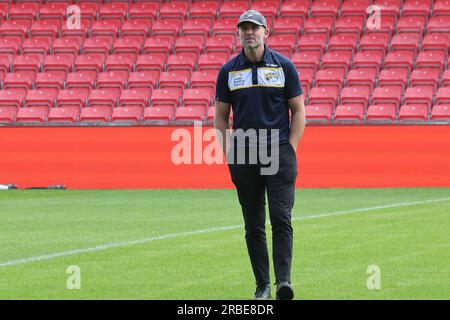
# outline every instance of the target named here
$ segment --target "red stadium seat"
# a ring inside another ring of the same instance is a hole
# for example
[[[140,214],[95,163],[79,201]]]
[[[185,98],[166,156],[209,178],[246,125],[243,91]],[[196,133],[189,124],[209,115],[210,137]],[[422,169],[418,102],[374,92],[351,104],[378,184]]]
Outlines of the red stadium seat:
[[[264,15],[269,24],[269,20],[272,26],[278,14],[279,7],[280,3],[280,1],[276,0],[264,0],[262,1],[252,2],[251,9],[255,10],[259,12]]]
[[[182,95],[182,88],[161,88],[159,89],[155,89],[152,94],[151,101],[152,106],[161,105],[171,105],[175,108],[179,106]]]
[[[169,55],[167,63],[167,69],[168,71],[177,70],[187,70],[190,74],[193,70],[194,71],[196,63],[198,58],[196,54],[194,53],[188,52],[184,52],[182,53],[181,53]]]
[[[304,22],[303,18],[297,17],[283,17],[275,20],[273,28],[273,34],[294,34],[296,37],[296,41],[297,41],[302,29],[303,29],[303,22]]]
[[[301,85],[306,97],[308,95],[313,83],[316,74],[314,70],[310,68],[297,68],[298,73],[300,80]]]
[[[353,67],[359,69],[364,68],[368,68],[376,70],[378,75],[379,70],[381,69],[382,63],[384,57],[384,53],[382,51],[374,50],[368,50],[366,51],[360,51],[356,53],[353,59]]]
[[[105,63],[105,67],[106,71],[121,70],[125,71],[129,73],[133,70],[133,66],[136,62],[136,58],[135,54],[131,53],[120,53],[116,54],[108,55]]]
[[[333,108],[335,107],[338,101],[340,91],[338,87],[334,86],[330,86],[332,87],[316,87],[312,88],[310,93],[309,96],[309,104],[327,104],[331,106]]]
[[[78,55],[74,63],[75,71],[88,70],[96,71],[97,74],[103,71],[104,59],[104,58],[101,54],[95,53],[90,53],[92,54],[88,54]]]
[[[36,78],[35,81],[35,86],[37,89],[42,88],[52,88],[61,89],[64,87],[64,83],[66,79],[66,75],[65,72],[59,71],[50,71],[46,72],[38,73]]]
[[[45,55],[49,54],[51,45],[51,41],[49,38],[43,37],[36,37],[34,38],[30,38],[25,40],[22,44],[22,53],[25,54],[39,54],[44,57]]]
[[[366,29],[365,33],[368,34],[377,34],[379,33],[386,34],[388,37],[390,39],[394,31],[396,22],[396,17],[392,16],[386,16],[382,15],[380,19],[379,24],[373,23],[375,24],[367,23],[366,24]],[[366,21],[369,22],[369,19]]]
[[[159,87],[161,88],[174,87],[178,87],[182,89],[183,91],[186,87],[187,89],[188,82],[190,78],[190,72],[187,70],[170,70],[172,71],[163,72],[160,74],[159,83]]]
[[[134,88],[144,87],[152,89],[157,87],[158,81],[160,75],[160,71],[158,70],[141,70],[139,71],[130,73],[130,75],[128,81],[128,87],[129,89]]]
[[[349,87],[346,87],[342,89],[340,101],[341,101],[341,104],[359,104],[366,108],[368,104],[370,95],[370,88],[366,86],[353,86]]]
[[[416,67],[419,68],[437,68],[440,72],[444,69],[445,61],[446,57],[444,52],[435,50],[430,50],[428,51],[424,51],[419,53],[416,60]]]
[[[57,54],[50,55],[46,55],[45,58],[43,65],[43,70],[47,72],[48,71],[61,71],[65,73],[66,75],[72,70],[72,66],[75,60],[74,58],[75,57],[70,54],[66,54],[56,53]]]
[[[432,110],[431,113],[431,121],[436,122],[444,121],[449,124],[450,120],[450,104],[442,104],[438,105],[435,105]],[[0,118],[1,120],[1,115]]]
[[[392,68],[390,69],[385,69],[381,71],[378,78],[378,82],[380,86],[399,86],[404,90],[406,86],[407,82],[408,74],[408,70],[405,68]]]
[[[364,119],[364,106],[363,106],[359,104],[343,104],[345,105],[340,105],[336,107],[334,119],[336,124],[337,123],[354,123],[361,124]]]
[[[19,71],[22,70],[31,71],[36,75],[39,71],[41,69],[41,65],[43,62],[44,58],[42,55],[38,54],[25,54],[21,55],[16,55],[13,61],[12,68],[13,72]]]
[[[81,38],[77,37],[65,37],[67,38],[63,38],[55,39],[52,46],[52,53],[55,54],[63,53],[64,54],[71,54],[74,59],[78,54],[79,54],[82,47],[83,40]]]
[[[193,105],[198,104],[206,106],[204,107],[209,107],[212,103],[214,96],[214,89],[210,88],[192,88],[184,90],[184,92],[182,98],[182,104],[185,105]]]
[[[417,33],[401,33],[403,34],[398,34],[394,35],[391,41],[391,49],[392,51],[403,50],[408,50],[413,52],[415,57],[419,49],[420,35]]]
[[[157,105],[159,106],[145,108],[143,117],[145,122],[159,124],[166,125],[172,122],[174,117],[175,112],[175,108],[173,106],[167,105]]]
[[[340,16],[342,17],[353,16],[357,16],[361,17],[365,19],[367,16],[367,9],[369,5],[369,1],[367,0],[344,0],[342,3],[340,10]]]
[[[151,91],[147,88],[131,88],[133,89],[123,90],[122,92],[119,101],[119,105],[120,107],[129,106],[140,106],[144,108],[149,105],[149,103],[151,95]]]
[[[236,26],[238,22],[238,18],[225,18],[223,19],[217,19],[214,23],[212,28],[214,37],[215,36],[222,35],[229,35],[236,36]]]
[[[182,33],[184,36],[193,35],[199,35],[203,37],[205,39],[211,34],[212,24],[212,20],[204,19],[205,18],[201,18],[199,19],[192,19],[186,20],[182,27]]]
[[[428,20],[428,24],[427,27],[428,33],[434,33],[436,32],[441,33],[439,32],[446,33],[450,33],[450,16],[433,16]]]
[[[6,89],[0,90],[0,106],[14,106],[18,108],[22,107],[23,103],[23,101],[25,98],[27,93],[27,89],[23,88],[8,88],[10,89]]]
[[[48,122],[51,123],[77,123],[79,120],[80,112],[81,112],[78,106],[65,106],[67,107],[54,108],[50,109],[50,111],[48,115]]]
[[[118,88],[123,89],[128,78],[128,71],[124,70],[111,70],[113,71],[108,71],[100,73],[97,80],[97,87],[98,89],[107,88]]]
[[[292,60],[294,64],[297,68],[301,68],[305,69],[307,68],[312,69],[315,73],[319,67],[320,63],[321,53],[318,51],[301,51],[303,52],[298,52],[293,54],[292,56]]]
[[[442,85],[443,87],[450,86],[450,69],[448,69],[444,71],[442,75]]]
[[[328,45],[329,51],[341,51],[343,50],[351,52],[353,57],[353,55],[356,51],[358,39],[358,35],[354,33],[342,33],[338,34],[332,35],[329,41]]]
[[[32,3],[28,2],[30,3],[19,3],[11,4],[10,8],[9,9],[9,19],[12,20],[26,19],[27,20],[32,21],[36,19],[36,13],[39,12],[40,4],[41,3]]]
[[[341,51],[339,52],[329,52],[325,53],[322,59],[322,68],[340,68],[344,69],[347,74],[348,69],[349,69],[352,57],[352,53],[347,51]]]
[[[146,19],[134,19],[130,20],[125,20],[121,27],[121,36],[123,37],[132,36],[136,36],[141,37],[143,41],[149,34],[152,27],[152,20]]]
[[[24,39],[28,36],[28,32],[31,27],[32,22],[25,20],[12,20],[8,21],[3,21],[1,25],[0,26],[0,37],[11,36],[16,36],[20,37]]]
[[[59,89],[55,88],[39,88],[41,89],[29,90],[27,94],[25,101],[25,107],[43,107],[48,110],[54,106],[54,102],[58,94]]]
[[[121,38],[119,38],[114,42],[113,47],[113,53],[116,54],[133,54],[134,56],[134,61],[140,53],[143,46],[144,41],[142,37],[136,36],[125,36]]]
[[[118,36],[120,28],[122,24],[122,21],[117,19],[105,19],[103,20],[99,20],[94,22],[91,28],[91,32],[93,37],[98,36],[105,37],[109,37],[114,41]]]
[[[206,113],[204,108],[200,106],[187,106],[185,107],[181,107],[176,110],[175,117],[175,122],[179,124],[192,124],[193,122],[198,121],[203,122]]]
[[[432,4],[432,0],[406,0],[403,5],[402,14],[402,16],[420,16],[427,17],[429,16]]]
[[[112,111],[112,106],[101,105],[99,106],[84,108],[81,111],[80,118],[80,122],[109,122],[111,121]]]
[[[198,61],[198,70],[219,69],[220,69],[222,65],[226,63],[228,59],[228,54],[224,52],[215,52],[211,53],[201,54]]]
[[[376,69],[370,68],[359,68],[357,69],[353,69],[348,72],[347,79],[347,85],[351,87],[352,86],[365,86],[369,88],[371,93],[375,85],[376,77],[377,73]]]
[[[185,36],[177,37],[175,41],[174,49],[175,53],[189,52],[193,52],[194,53],[198,56],[202,51],[204,46],[204,39],[202,36],[196,35],[189,35]]]
[[[69,88],[71,89],[64,90],[60,90],[56,100],[57,107],[61,107],[69,105],[75,105],[79,107],[80,109],[86,106],[86,103],[90,93],[90,89],[88,88]]]
[[[222,3],[219,10],[219,17],[222,18],[237,18],[244,12],[250,8],[249,2],[246,0],[234,0],[236,1],[222,2]]]
[[[182,21],[177,19],[163,19],[161,20],[155,20],[152,27],[152,35],[155,36],[160,35],[171,36],[175,37],[179,35],[179,32],[182,25]]]
[[[292,0],[288,1],[284,1],[281,3],[280,12],[280,17],[299,17],[303,19],[304,20],[306,20],[310,6],[310,1],[306,0]]]
[[[61,35],[63,39],[68,37],[73,38],[73,37],[77,38],[81,41],[85,41],[83,40],[88,37],[92,23],[92,20],[86,18],[80,20],[80,25],[76,27],[74,26],[70,26],[69,28],[69,25],[66,20],[62,25],[61,30]],[[85,4],[89,4],[87,3],[80,3],[80,6]],[[82,15],[83,17],[83,12]]]
[[[326,33],[322,33],[312,34],[313,33],[306,35],[302,35],[299,39],[297,43],[297,50],[300,51],[319,51],[322,56],[325,51],[326,45],[328,40],[328,36]]]
[[[442,34],[437,33],[434,33],[430,34],[426,34],[423,39],[422,42],[422,48],[424,51],[433,50],[439,50],[443,52],[444,52],[445,56],[448,57],[448,51],[450,47],[450,35],[442,33]]]
[[[47,19],[57,19],[61,21],[62,22],[65,18],[67,14],[68,3],[63,3],[53,2],[51,3],[43,3],[39,11],[39,18],[40,20]]]
[[[357,35],[357,39],[359,40],[363,30],[364,18],[361,16],[346,16],[337,19],[334,26],[334,33],[338,34],[343,33],[351,33]]]
[[[269,38],[268,42],[268,46],[272,49],[281,53],[288,57],[291,57],[292,53],[294,50],[296,36],[291,34],[282,34],[280,35],[273,35]]]
[[[329,104],[315,104],[311,105],[307,105],[305,108],[306,108],[306,119],[307,123],[323,123],[327,124],[331,122],[332,112],[332,106]]]
[[[3,83],[4,88],[20,88],[31,89],[36,76],[35,77],[36,73],[33,71],[20,71],[18,72],[14,72],[6,74]]]
[[[390,105],[394,107],[394,112],[399,109],[401,101],[402,95],[402,88],[399,86],[385,86],[381,87],[378,87],[374,89],[372,96],[372,105],[376,105],[380,104],[385,106]]]
[[[420,35],[418,36],[422,36],[423,32],[424,32],[427,19],[427,17],[423,16],[402,16],[398,21],[396,27],[397,34],[398,33],[416,33]]]
[[[166,36],[154,36],[147,38],[144,44],[144,53],[163,53],[167,55],[168,56],[172,51],[173,44],[175,40],[175,36],[170,36],[164,35]]]
[[[436,104],[449,104],[450,102],[450,87],[442,87],[440,88],[439,88],[436,94]]]
[[[384,33],[370,33],[372,34],[367,34],[363,35],[360,41],[360,50],[363,51],[376,50],[380,51],[384,54],[383,55],[387,52],[389,41],[389,35]]]
[[[428,121],[428,108],[426,105],[422,104],[406,104],[408,105],[404,105],[400,108],[399,117],[399,122],[424,122]]]
[[[128,106],[124,107],[114,108],[112,114],[112,122],[116,122],[136,123],[142,121],[144,108],[140,106]]]
[[[369,106],[367,113],[366,119],[368,123],[375,123],[382,122],[393,123],[396,119],[396,107],[391,104],[375,104],[377,105],[373,105]]]
[[[68,89],[71,88],[87,88],[92,89],[97,78],[97,75],[95,71],[84,70],[76,72],[70,73],[69,73],[67,77],[66,86]]]
[[[152,21],[157,18],[157,15],[159,11],[160,6],[160,2],[138,2],[136,3],[132,3],[130,4],[129,13],[129,19],[145,19],[149,21]]]
[[[93,53],[102,55],[102,58],[105,59],[108,54],[111,50],[113,43],[113,41],[111,37],[97,37],[93,38],[90,38],[86,39],[83,45],[83,50],[84,54],[88,54]]]
[[[431,111],[431,107],[433,99],[434,92],[434,88],[431,86],[413,86],[415,87],[411,87],[407,88],[404,94],[404,98],[403,102],[405,105],[410,104],[423,104],[427,106],[428,107],[428,111]]]
[[[450,16],[450,9],[448,0],[436,0],[434,1],[433,12],[433,16]]]
[[[0,104],[0,123],[5,124],[11,124],[15,122],[15,119],[18,111],[18,107],[16,106],[1,106]]]
[[[415,56],[414,52],[405,50],[399,50],[397,51],[392,51],[388,53],[384,61],[384,64],[385,68],[402,68],[408,71],[408,75],[410,73],[413,67],[414,60]]]
[[[44,108],[35,107],[32,107],[28,108],[19,108],[18,111],[16,118],[16,122],[19,123],[27,123],[44,124],[46,121],[48,114],[48,110],[42,109]]]
[[[136,71],[145,70],[153,70],[164,71],[167,60],[167,55],[164,53],[148,53],[143,55],[139,55],[137,58],[136,65]]]
[[[219,70],[213,69],[203,69],[205,70],[197,71],[193,72],[190,79],[190,84],[191,88],[202,87],[206,87],[215,88],[215,86]]]
[[[413,71],[410,78],[410,82],[412,86],[423,85],[430,85],[434,87],[435,89],[437,88],[440,76],[440,72],[438,69],[434,68],[420,68],[422,69],[417,69],[413,70]]]
[[[77,5],[80,9],[81,18],[83,19],[84,18],[92,21],[97,19],[97,15],[99,10],[99,3],[91,2],[78,2]]]
[[[121,94],[121,90],[111,90],[110,88],[106,89],[105,88],[101,89],[95,89],[91,90],[88,100],[88,107],[92,107],[102,105],[100,106],[104,106],[106,105],[111,107],[112,108],[116,106],[117,105],[117,101]]]
[[[3,37],[5,38],[0,38],[0,54],[8,54],[12,56],[12,57],[20,52],[19,51],[21,45],[23,41],[21,37]]]
[[[106,3],[103,3],[100,9],[99,14],[99,18],[103,20],[106,19],[118,19],[122,21],[126,19],[127,13],[129,9],[129,4],[126,2],[110,2]]]
[[[402,0],[374,0],[374,4],[380,7],[382,17],[387,16],[391,16],[396,18],[399,16],[401,8],[402,2]]]
[[[211,20],[212,21],[214,21],[217,15],[217,12],[219,8],[219,2],[215,1],[203,1],[199,2],[192,2],[189,14],[190,19],[203,18],[207,18]]]
[[[51,38],[52,40],[56,38],[58,34],[58,32],[61,28],[61,20],[57,19],[47,19],[45,20],[39,20],[34,22],[30,29],[30,34],[32,38],[42,36]]]
[[[214,123],[215,113],[215,107],[209,107],[206,113],[206,117],[205,122],[206,124],[211,125]]]
[[[315,78],[316,80],[316,85],[321,87],[326,86],[336,86],[341,90],[344,84],[345,72],[345,70],[341,69],[337,69],[331,68],[329,69],[323,69],[318,71]]]
[[[331,17],[334,19],[337,17],[340,4],[340,0],[323,0],[319,1],[313,1],[311,7],[310,12],[310,16],[313,17],[323,17],[323,16],[327,17]]]
[[[327,17],[318,16],[314,17],[309,17],[306,21],[303,28],[304,32],[304,34],[317,33],[324,33],[328,35],[329,37],[332,32],[333,28],[333,24],[334,22],[332,17]]]
[[[164,19],[168,18],[173,19],[179,19],[184,22],[184,20],[186,17],[186,13],[188,12],[189,4],[188,2],[166,2],[161,4],[159,11],[159,15],[160,19]]]
[[[205,49],[206,53],[219,52],[226,52],[229,56],[234,50],[235,38],[234,36],[224,35],[221,35],[217,36],[210,37],[206,40]]]

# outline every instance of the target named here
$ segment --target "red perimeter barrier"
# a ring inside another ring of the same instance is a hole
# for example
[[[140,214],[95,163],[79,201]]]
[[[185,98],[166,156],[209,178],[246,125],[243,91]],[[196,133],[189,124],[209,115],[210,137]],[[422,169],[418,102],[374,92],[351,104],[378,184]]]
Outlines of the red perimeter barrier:
[[[208,164],[177,165],[171,162],[171,150],[179,141],[171,141],[171,135],[177,128],[193,134],[195,128],[157,127],[2,127],[0,131],[0,184],[16,184],[19,188],[63,184],[71,188],[233,188],[226,165]],[[297,187],[450,187],[450,126],[308,126],[297,151],[299,163]],[[203,132],[212,128],[204,127]],[[206,141],[203,147],[211,143]]]

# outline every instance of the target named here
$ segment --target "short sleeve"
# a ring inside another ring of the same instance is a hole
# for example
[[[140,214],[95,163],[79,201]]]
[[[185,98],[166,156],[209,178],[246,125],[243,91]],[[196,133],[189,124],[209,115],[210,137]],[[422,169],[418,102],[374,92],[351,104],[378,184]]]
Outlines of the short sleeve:
[[[216,100],[227,103],[231,103],[231,93],[228,84],[228,71],[223,67],[222,67],[219,72],[217,79],[216,86]]]
[[[285,93],[286,99],[290,99],[300,95],[304,93],[303,92],[300,82],[299,77],[297,70],[292,62],[291,62],[286,65],[285,70],[286,68],[285,87]]]

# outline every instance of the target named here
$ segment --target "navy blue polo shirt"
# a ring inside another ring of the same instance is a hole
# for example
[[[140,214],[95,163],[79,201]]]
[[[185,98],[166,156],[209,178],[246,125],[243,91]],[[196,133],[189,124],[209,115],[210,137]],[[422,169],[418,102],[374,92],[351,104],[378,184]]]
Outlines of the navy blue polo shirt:
[[[255,129],[258,133],[258,129],[279,129],[279,144],[288,142],[290,131],[289,111],[288,100],[303,93],[296,68],[290,59],[275,51],[265,46],[263,57],[262,61],[254,63],[248,60],[243,49],[241,53],[223,65],[218,75],[216,86],[216,100],[231,104],[233,112],[233,130],[240,129],[246,130]]]

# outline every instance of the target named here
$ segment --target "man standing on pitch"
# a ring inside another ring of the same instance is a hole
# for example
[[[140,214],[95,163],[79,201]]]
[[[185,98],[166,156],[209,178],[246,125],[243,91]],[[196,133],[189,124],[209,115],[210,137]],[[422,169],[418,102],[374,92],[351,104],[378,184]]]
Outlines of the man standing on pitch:
[[[291,266],[293,246],[293,230],[291,224],[291,212],[294,202],[297,171],[296,148],[305,128],[305,109],[302,90],[296,68],[290,59],[267,47],[264,43],[269,34],[265,17],[255,10],[248,10],[239,17],[237,34],[243,46],[242,52],[222,66],[217,79],[215,126],[224,151],[227,155],[227,160],[231,178],[236,188],[245,223],[245,236],[249,255],[256,282],[255,299],[271,299],[271,290],[269,268],[269,260],[265,229],[265,196],[267,190],[267,195],[273,242],[273,261],[276,280],[276,299],[291,300],[295,294],[291,285]],[[227,132],[231,107],[233,111],[233,134],[227,138]],[[262,171],[267,168],[267,156],[270,152],[270,160],[275,163],[276,172]],[[257,154],[255,162],[255,149]]]

